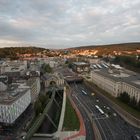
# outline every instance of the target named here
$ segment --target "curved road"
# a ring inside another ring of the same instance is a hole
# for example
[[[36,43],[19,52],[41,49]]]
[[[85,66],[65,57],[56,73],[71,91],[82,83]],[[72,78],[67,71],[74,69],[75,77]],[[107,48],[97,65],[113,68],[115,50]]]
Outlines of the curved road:
[[[83,118],[86,131],[86,140],[93,140],[94,139],[94,135],[93,130],[92,123],[87,113],[83,107],[83,105],[81,101],[80,101],[76,92],[74,91],[76,90],[72,90],[72,93],[71,97],[75,103],[81,114]]]
[[[136,134],[140,134],[140,129],[134,127],[129,124],[122,119],[111,107],[106,101],[105,99],[101,99],[98,95],[91,95],[92,91],[87,88],[83,83],[79,84],[72,84],[70,85],[72,89],[73,92],[72,97],[76,104],[77,104],[80,111],[81,112],[84,119],[87,135],[87,140],[93,139],[93,134],[92,125],[90,120],[88,116],[83,107],[82,108],[83,104],[84,106],[88,111],[90,115],[91,113],[92,118],[95,122],[101,134],[103,140],[131,140],[131,136],[135,135]],[[95,106],[97,105],[103,112],[102,114]],[[85,95],[82,91],[83,89],[86,93]],[[91,129],[92,131],[92,132],[90,131]],[[82,106],[81,105],[82,103]]]

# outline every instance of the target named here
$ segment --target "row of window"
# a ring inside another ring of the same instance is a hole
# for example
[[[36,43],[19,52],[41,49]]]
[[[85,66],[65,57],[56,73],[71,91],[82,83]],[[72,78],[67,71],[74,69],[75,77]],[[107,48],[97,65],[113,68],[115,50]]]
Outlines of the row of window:
[[[99,75],[95,73],[92,73],[93,82],[94,80],[98,85],[102,86],[102,88],[108,91],[119,93],[123,92],[124,91],[125,91],[130,94],[131,97],[136,96],[134,97],[138,100],[140,100],[140,93],[138,89],[134,87],[131,87],[133,86],[127,84],[123,82],[124,83],[120,83],[118,84],[120,85],[116,85],[119,83],[113,83],[111,80],[104,78],[105,77]]]
[[[18,100],[13,104],[11,105],[0,105],[0,121],[3,122],[7,123],[11,123],[17,119],[27,107],[30,103],[31,101],[30,93],[28,92],[24,95]]]

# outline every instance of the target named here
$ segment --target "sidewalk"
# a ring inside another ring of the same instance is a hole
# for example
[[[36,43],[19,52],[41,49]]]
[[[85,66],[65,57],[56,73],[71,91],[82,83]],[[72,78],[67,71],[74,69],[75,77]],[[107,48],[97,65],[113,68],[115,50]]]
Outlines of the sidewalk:
[[[78,136],[80,135],[76,135],[80,132],[78,131],[63,131],[65,132],[61,132],[61,139],[64,140],[71,140],[69,139],[74,140],[85,140],[85,136],[83,135]]]

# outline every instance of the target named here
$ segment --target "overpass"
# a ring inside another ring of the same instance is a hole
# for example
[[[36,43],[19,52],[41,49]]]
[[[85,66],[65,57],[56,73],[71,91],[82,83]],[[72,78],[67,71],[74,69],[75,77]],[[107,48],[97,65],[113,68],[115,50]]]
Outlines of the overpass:
[[[80,76],[77,75],[79,74],[77,74],[71,70],[67,68],[65,69],[61,69],[60,72],[63,76],[65,81],[68,83],[78,82],[82,82],[83,80],[84,79]]]
[[[78,76],[68,76],[64,77],[64,80],[68,83],[81,82],[83,81],[83,78]]]

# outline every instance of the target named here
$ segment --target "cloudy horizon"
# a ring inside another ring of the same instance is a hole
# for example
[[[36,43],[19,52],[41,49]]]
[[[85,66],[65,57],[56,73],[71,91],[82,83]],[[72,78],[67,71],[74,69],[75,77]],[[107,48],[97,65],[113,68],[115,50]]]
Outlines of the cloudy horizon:
[[[7,0],[0,0],[0,47],[5,47],[26,46],[30,45],[34,46],[57,49],[62,48],[74,47],[88,45],[114,44],[117,43],[140,42],[140,1],[138,0],[81,0],[58,0],[20,0],[13,0],[15,1]]]

